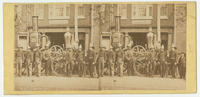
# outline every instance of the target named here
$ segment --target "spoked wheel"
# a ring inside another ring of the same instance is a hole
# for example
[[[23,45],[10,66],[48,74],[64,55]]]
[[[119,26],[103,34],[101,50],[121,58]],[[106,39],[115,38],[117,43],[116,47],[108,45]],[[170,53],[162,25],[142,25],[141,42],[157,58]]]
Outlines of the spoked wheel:
[[[136,60],[135,66],[138,73],[143,74],[145,73],[146,60],[145,56],[146,57],[147,52],[145,48],[144,47],[140,45],[137,45],[132,48],[133,52],[133,54],[136,59],[135,62]]]
[[[134,53],[142,54],[146,52],[146,50],[143,46],[139,45],[137,45],[132,48]]]
[[[60,72],[60,68],[62,68],[62,64],[60,64],[60,62],[63,58],[63,48],[62,47],[58,45],[55,45],[50,48],[51,56],[51,57],[53,61],[53,71],[57,72],[58,74]]]

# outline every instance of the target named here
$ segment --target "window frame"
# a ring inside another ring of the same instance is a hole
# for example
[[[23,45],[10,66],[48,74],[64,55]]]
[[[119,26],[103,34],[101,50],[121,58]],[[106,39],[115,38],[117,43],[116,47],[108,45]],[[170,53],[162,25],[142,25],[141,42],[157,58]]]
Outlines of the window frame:
[[[70,19],[70,11],[71,7],[70,9],[70,4],[59,4],[57,5],[50,5],[48,9],[49,9],[48,13],[49,15],[48,19],[52,19],[61,20],[66,19]],[[63,16],[56,16],[56,8],[63,8]],[[66,15],[67,13],[66,14],[67,10],[67,7],[69,7],[69,15],[68,16]],[[52,11],[53,14],[52,15],[50,14]]]
[[[153,5],[131,5],[131,18],[134,19],[153,19],[153,16],[150,16],[150,7],[153,9]],[[146,16],[139,16],[137,15],[139,7],[140,9],[142,7],[146,9]],[[135,10],[133,10],[134,8],[135,6],[136,11],[136,15],[134,16],[133,14]],[[153,10],[152,10],[151,14],[153,14]]]
[[[160,19],[168,19],[168,8],[167,4],[161,4],[160,6],[160,10],[161,12],[162,10],[161,9],[162,7],[166,7],[166,12],[167,10],[166,15],[162,16],[161,13],[160,11],[160,15]]]
[[[85,8],[84,4],[78,4],[77,7],[78,5],[77,9],[78,7],[78,18],[80,19],[84,19],[85,17]],[[79,8],[82,7],[84,12],[83,11],[83,15],[80,16],[79,13]]]

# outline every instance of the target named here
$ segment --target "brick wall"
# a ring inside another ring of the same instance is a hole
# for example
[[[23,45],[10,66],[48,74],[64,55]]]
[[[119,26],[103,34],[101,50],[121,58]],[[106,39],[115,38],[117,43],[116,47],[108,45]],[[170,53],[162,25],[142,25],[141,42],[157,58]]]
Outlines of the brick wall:
[[[187,16],[186,9],[186,5],[176,5],[176,15],[175,13],[176,17],[176,45],[179,51],[181,51],[185,52],[186,50],[186,26],[187,28],[186,22],[187,24],[186,17]]]

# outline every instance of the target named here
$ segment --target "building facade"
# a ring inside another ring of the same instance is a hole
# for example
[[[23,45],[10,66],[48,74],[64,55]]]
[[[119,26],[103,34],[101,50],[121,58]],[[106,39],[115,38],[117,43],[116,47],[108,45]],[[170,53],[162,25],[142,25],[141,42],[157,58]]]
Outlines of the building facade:
[[[31,42],[35,42],[40,43],[39,36],[42,32],[48,37],[52,45],[59,45],[64,47],[67,45],[64,37],[66,33],[70,33],[71,39],[72,44],[77,44],[77,46],[81,46],[86,52],[90,46],[90,45],[94,46],[97,50],[102,46],[109,48],[111,45],[114,46],[119,43],[125,48],[131,41],[133,44],[133,46],[138,45],[145,47],[147,44],[147,33],[152,32],[154,36],[152,40],[156,42],[154,43],[159,43],[165,47],[165,49],[170,49],[172,45],[176,45],[178,49],[185,52],[187,50],[182,46],[186,47],[186,4],[180,4],[177,5],[173,4],[154,4],[144,5],[136,4],[138,5],[130,4],[36,4],[38,5],[30,4],[25,5],[15,5],[15,34],[16,46],[23,46],[24,49],[31,45]],[[34,34],[33,32],[38,32]],[[33,36],[32,38],[31,33]],[[36,16],[36,18],[33,17]]]

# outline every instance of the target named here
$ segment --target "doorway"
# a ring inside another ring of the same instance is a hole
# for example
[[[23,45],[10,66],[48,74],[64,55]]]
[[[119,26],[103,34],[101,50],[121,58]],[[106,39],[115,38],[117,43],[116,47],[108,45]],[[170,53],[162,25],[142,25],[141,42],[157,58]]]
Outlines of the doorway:
[[[55,33],[46,33],[46,34],[48,37],[51,43],[51,47],[53,45],[58,45],[62,47],[63,47],[65,41],[64,40],[64,33],[57,32]]]
[[[133,40],[133,47],[137,45],[141,45],[141,46],[145,47],[145,46],[147,43],[146,33],[129,33],[129,37],[130,35],[132,42]]]

